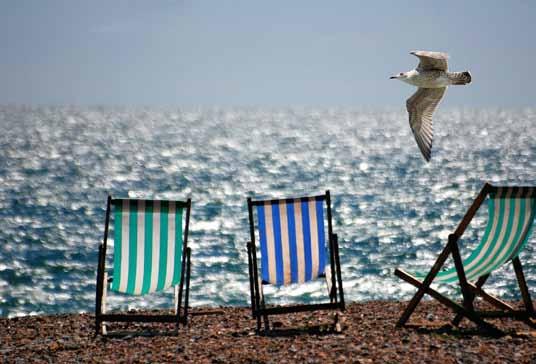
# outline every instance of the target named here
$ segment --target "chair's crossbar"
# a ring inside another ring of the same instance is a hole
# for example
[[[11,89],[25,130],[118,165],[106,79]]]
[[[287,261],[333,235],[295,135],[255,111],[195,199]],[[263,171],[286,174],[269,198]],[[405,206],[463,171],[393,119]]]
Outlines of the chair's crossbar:
[[[413,285],[431,296],[444,305],[452,309],[455,313],[466,317],[487,331],[494,335],[501,335],[504,333],[494,326],[486,322],[475,312],[467,309],[461,305],[446,297],[429,286],[426,286],[414,276],[402,270],[396,269],[395,273],[398,277]]]
[[[165,201],[129,200],[125,199],[114,205],[114,278],[111,289],[119,292],[136,295],[142,295],[153,292],[164,290],[179,283],[181,278],[183,247],[183,213],[184,209],[174,202]]]
[[[326,247],[324,209],[324,200],[313,197],[306,199],[301,198],[297,199],[269,201],[257,205],[257,216],[261,255],[261,273],[263,281],[276,285],[284,285],[294,283],[302,283],[325,275]]]
[[[481,297],[486,301],[491,304],[504,310],[513,311],[515,310],[512,306],[502,300],[499,299],[489,294],[482,289],[482,288],[468,282],[468,286],[471,291],[475,294]]]
[[[529,318],[530,316],[525,310],[521,310],[507,311],[500,310],[484,311],[476,310],[475,313],[484,318],[511,318],[522,319]]]
[[[115,206],[116,205],[122,205],[124,201],[141,202],[149,203],[151,202],[158,201],[161,203],[173,203],[179,208],[184,208],[188,207],[188,201],[165,200],[152,200],[144,199],[124,198],[115,198],[110,201],[111,205]]]
[[[325,201],[326,199],[326,195],[319,195],[317,196],[310,196],[291,198],[278,199],[260,200],[251,200],[251,202],[252,206],[256,206],[263,205],[267,203],[274,204],[284,204],[293,203],[297,201],[307,202],[308,201],[312,199],[314,199],[318,201]]]
[[[488,206],[489,217],[487,226],[480,243],[463,262],[465,274],[469,281],[473,281],[493,271],[518,255],[526,243],[530,235],[536,211],[536,197],[532,188],[510,188],[502,187],[494,190],[490,195]],[[451,283],[458,281],[458,275],[455,267],[438,273],[433,281]],[[415,273],[416,277],[422,278],[426,275],[422,273]]]
[[[256,315],[272,315],[293,313],[313,311],[320,310],[327,310],[342,309],[342,303],[322,303],[320,304],[303,305],[289,306],[285,306],[269,307],[259,310],[254,313]]]
[[[185,318],[178,315],[157,315],[135,314],[103,314],[99,316],[101,321],[114,322],[143,322],[147,323],[152,322],[163,322],[174,323],[183,321]]]
[[[505,198],[507,194],[504,192],[511,191],[510,196],[516,196],[520,195],[524,198],[536,197],[536,187],[528,186],[489,186],[489,193],[492,198]]]

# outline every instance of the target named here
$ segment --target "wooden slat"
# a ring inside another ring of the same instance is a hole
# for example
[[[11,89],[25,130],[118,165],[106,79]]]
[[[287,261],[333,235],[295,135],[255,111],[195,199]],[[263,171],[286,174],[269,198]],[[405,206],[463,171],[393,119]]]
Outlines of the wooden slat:
[[[177,323],[177,315],[158,315],[136,314],[103,314],[99,317],[101,321],[118,322],[142,322],[146,323],[153,322],[158,322]]]
[[[328,241],[330,261],[331,281],[332,287],[336,287],[335,289],[337,290],[337,281],[340,274],[340,267],[338,267],[336,261],[335,240],[337,239],[336,234],[333,233],[332,219],[331,202],[331,198],[330,191],[326,190],[327,219],[328,223]],[[335,294],[334,300],[336,303],[339,298]],[[342,303],[344,300],[343,293],[341,293]],[[342,285],[340,285],[340,286],[342,290]]]
[[[109,195],[107,199],[107,204],[105,218],[105,225],[103,241],[99,246],[99,251],[97,272],[96,293],[95,322],[96,328],[96,336],[100,333],[100,322],[99,318],[102,313],[102,303],[104,287],[107,283],[103,281],[105,274],[105,265],[107,245],[108,234],[110,217],[111,203],[112,199]]]
[[[522,296],[526,310],[534,317],[534,309],[530,295],[528,289],[524,275],[521,262],[518,257],[517,257],[512,260],[518,283]]]
[[[320,310],[331,310],[342,309],[341,303],[334,303],[336,304],[328,303],[324,303],[322,304],[301,305],[291,306],[286,306],[270,307],[256,310],[256,315],[272,315],[292,313],[304,312]]]
[[[419,288],[407,306],[396,325],[398,326],[403,326],[407,321],[426,292],[426,288],[430,286],[431,283],[445,262],[448,257],[450,253],[450,245],[448,244],[444,249],[439,256],[428,274],[425,278],[423,282],[419,282]],[[402,270],[396,269],[394,274],[405,280],[404,276],[410,276]]]
[[[185,208],[189,206],[189,205],[188,201],[167,200],[160,200],[144,199],[124,198],[121,198],[117,199],[112,199],[111,202],[113,206],[120,204],[124,201],[139,201],[137,202],[144,201],[145,203],[149,202],[153,202],[157,201],[167,203],[173,202],[178,207]]]
[[[489,192],[491,193],[495,193],[500,189],[512,189],[512,192],[510,197],[507,198],[524,198],[522,197],[516,197],[520,191],[521,192],[523,196],[524,195],[528,194],[534,196],[535,191],[536,187],[532,186],[490,186]],[[501,198],[505,198],[507,197],[503,197]]]
[[[449,237],[449,244],[451,245],[451,249],[456,271],[457,271],[458,278],[462,293],[463,297],[463,303],[464,307],[468,310],[473,310],[473,301],[474,297],[469,290],[464,268],[463,263],[461,258],[457,241],[459,240],[455,234],[451,234]]]
[[[528,313],[524,310],[505,311],[497,310],[492,311],[486,310],[488,311],[475,311],[479,316],[489,318],[511,318],[522,319],[527,318],[529,317]]]
[[[262,200],[251,200],[251,204],[254,206],[263,205],[266,203],[274,204],[285,203],[292,203],[296,201],[307,202],[309,201],[309,199],[313,198],[318,201],[322,201],[326,199],[326,195],[318,195],[314,196],[308,196],[293,198],[270,199]]]
[[[253,318],[256,308],[255,301],[256,303],[254,284],[253,264],[252,262],[253,258],[252,257],[252,253],[251,242],[247,243],[248,266],[248,267],[250,286],[251,307]]]
[[[485,183],[485,184],[471,206],[470,207],[460,223],[454,233],[458,238],[462,236],[467,227],[484,201],[487,195],[493,188],[489,183]]]
[[[491,275],[487,274],[485,275],[480,277],[477,281],[475,285],[476,287],[481,288],[485,283],[489,277]],[[463,315],[459,314],[457,314],[451,323],[454,326],[458,326],[462,319],[463,319]],[[471,299],[474,300],[476,296],[475,297],[475,293],[471,290],[470,291],[471,295]]]
[[[340,306],[343,311],[345,310],[345,304],[343,286],[341,269],[339,253],[338,238],[337,234],[334,234],[334,247],[333,245],[334,250],[335,262],[337,273],[337,279],[339,295],[339,302]],[[337,303],[336,299],[334,303]]]
[[[489,294],[482,289],[470,283],[468,285],[471,290],[476,294],[481,297],[486,301],[491,304],[504,310],[513,311],[515,310],[512,306],[505,302]]]

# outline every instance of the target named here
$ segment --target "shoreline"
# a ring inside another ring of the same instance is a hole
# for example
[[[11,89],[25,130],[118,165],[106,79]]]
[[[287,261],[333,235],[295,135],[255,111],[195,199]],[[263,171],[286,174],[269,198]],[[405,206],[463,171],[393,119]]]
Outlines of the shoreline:
[[[341,332],[336,331],[334,324],[335,312],[323,311],[276,316],[271,319],[275,331],[267,335],[256,335],[250,309],[246,307],[192,307],[188,326],[181,326],[178,335],[170,335],[174,325],[158,324],[115,324],[108,329],[110,333],[115,329],[120,335],[94,337],[94,316],[90,314],[62,314],[46,316],[29,316],[0,319],[0,358],[2,362],[101,362],[106,363],[129,362],[264,363],[286,362],[327,363],[335,362],[374,363],[478,363],[530,363],[536,361],[536,331],[521,322],[508,319],[489,320],[508,333],[504,337],[496,338],[485,336],[464,319],[459,328],[446,331],[440,327],[454,316],[449,310],[432,301],[422,302],[409,322],[415,324],[407,328],[395,328],[395,324],[406,302],[388,301],[371,301],[360,303],[350,303],[340,319]],[[202,315],[207,311],[221,311],[221,314]]]

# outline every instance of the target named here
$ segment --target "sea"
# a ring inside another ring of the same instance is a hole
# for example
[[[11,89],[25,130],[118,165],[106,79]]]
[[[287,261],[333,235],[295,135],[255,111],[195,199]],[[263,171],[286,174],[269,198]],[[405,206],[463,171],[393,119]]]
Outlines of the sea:
[[[334,230],[339,238],[343,283],[346,301],[408,300],[416,290],[392,274],[397,266],[409,271],[427,271],[485,182],[500,185],[536,185],[536,108],[503,109],[439,108],[434,117],[434,142],[432,160],[426,164],[416,146],[404,108],[367,109],[294,107],[284,108],[151,108],[0,105],[0,317],[81,312],[94,312],[98,246],[103,238],[107,195],[118,197],[193,200],[189,244],[192,249],[191,306],[248,306],[250,299],[246,243],[250,239],[246,197],[271,198],[316,195],[331,190]],[[326,299],[326,288],[322,281],[265,290],[268,304],[319,302]],[[110,293],[107,300],[109,309],[171,308],[174,293],[166,292],[146,297],[132,297]],[[508,265],[493,273],[487,286],[490,292],[506,299],[520,298],[513,269]],[[487,209],[483,206],[460,241],[462,255],[466,257],[482,236],[487,217]],[[521,256],[530,290],[536,295],[536,240],[533,236]],[[436,287],[454,298],[460,297],[459,289],[452,284]],[[109,242],[108,269],[112,267],[113,241]]]

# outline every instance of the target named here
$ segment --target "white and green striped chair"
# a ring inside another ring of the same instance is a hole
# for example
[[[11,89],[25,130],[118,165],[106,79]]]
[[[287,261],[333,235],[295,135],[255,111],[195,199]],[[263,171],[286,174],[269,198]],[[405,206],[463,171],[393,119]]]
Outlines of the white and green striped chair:
[[[177,330],[179,323],[187,324],[190,272],[190,249],[187,245],[191,200],[183,201],[140,200],[134,199],[114,199],[108,197],[103,243],[99,247],[99,257],[97,279],[96,310],[96,333],[106,333],[105,322],[162,322],[175,323]],[[106,313],[106,298],[109,285],[109,290],[128,295],[145,295],[174,287],[175,297],[174,314],[162,314],[158,315],[136,314]],[[109,225],[113,226],[114,247],[113,274],[109,278],[105,266]],[[184,306],[181,305],[184,292]]]
[[[492,334],[501,334],[503,332],[483,319],[487,317],[511,317],[522,320],[531,326],[535,326],[532,319],[536,317],[524,276],[521,263],[518,256],[529,239],[536,213],[536,187],[496,187],[486,184],[483,188],[453,234],[449,235],[448,244],[439,256],[429,273],[409,273],[399,269],[395,270],[396,275],[419,289],[406,308],[398,322],[397,326],[405,325],[425,293],[457,312],[452,324],[456,327],[465,316]],[[492,272],[511,261],[515,271],[524,305],[524,310],[517,310],[509,304],[485,292],[482,287]],[[466,259],[462,260],[459,250],[458,241],[487,196],[489,219],[481,241]],[[430,287],[431,283],[459,284],[463,297],[463,306],[456,303]],[[475,310],[473,303],[477,296],[501,310],[489,312]],[[441,270],[449,256],[452,256],[455,265],[452,269]]]

